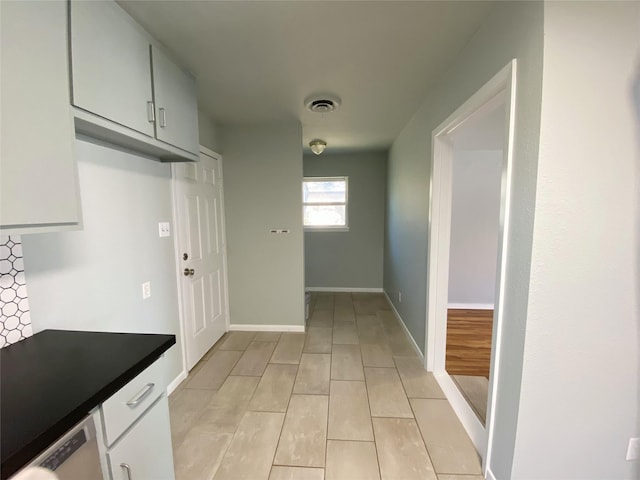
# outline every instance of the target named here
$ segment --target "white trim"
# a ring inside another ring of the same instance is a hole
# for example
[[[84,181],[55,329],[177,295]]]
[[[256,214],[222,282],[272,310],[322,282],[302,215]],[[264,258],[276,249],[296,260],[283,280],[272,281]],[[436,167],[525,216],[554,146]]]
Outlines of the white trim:
[[[171,186],[173,235],[175,269],[177,280],[177,290],[178,312],[179,326],[180,334],[179,343],[181,351],[182,365],[182,373],[184,373],[186,379],[186,373],[188,369],[185,332],[185,321],[183,295],[182,288],[182,284],[180,276],[181,267],[180,258],[180,250],[178,230],[179,226],[178,219],[178,200],[176,174],[176,163],[171,163]]]
[[[486,451],[486,445],[487,437],[485,428],[474,411],[460,391],[460,389],[448,373],[446,371],[434,373],[434,376],[445,394],[449,403],[460,420],[475,447],[478,452],[482,452]]]
[[[448,399],[483,459],[483,471],[486,476],[491,463],[494,434],[497,380],[499,376],[501,342],[508,249],[511,185],[515,120],[517,61],[513,59],[465,102],[432,132],[431,172],[429,196],[430,205],[428,222],[428,274],[426,294],[427,313],[426,318],[425,340],[427,356],[426,362],[427,370],[433,371]],[[450,134],[471,118],[494,107],[499,103],[505,103],[505,141],[503,151],[502,183],[500,221],[500,231],[496,277],[496,298],[493,319],[492,349],[486,422],[486,427],[478,428],[481,424],[454,383],[445,370],[446,328],[446,313],[448,302],[449,251],[451,212],[452,164],[453,155]]]
[[[490,371],[490,381],[486,420],[487,438],[487,447],[484,465],[485,477],[492,459],[495,421],[495,412],[497,401],[497,381],[499,377],[502,340],[502,327],[504,320],[504,292],[506,288],[506,267],[510,245],[507,241],[510,228],[510,222],[513,157],[515,140],[515,119],[517,80],[517,60],[513,59],[504,69],[506,98],[505,102],[507,107],[506,120],[507,134],[504,141],[504,151],[505,161],[503,167],[503,190],[500,197],[505,199],[500,215],[500,223],[502,227],[502,235],[499,239],[499,252],[501,256],[498,263],[498,270],[496,274],[498,278],[498,295],[496,296],[497,304],[494,310],[494,316],[492,336],[493,340]]]
[[[383,293],[383,288],[363,288],[341,287],[306,287],[305,290],[309,292],[325,292],[329,293],[334,292],[339,293],[343,292],[366,293]]]
[[[318,233],[325,232],[349,232],[351,227],[347,226],[337,226],[333,227],[329,226],[304,226],[304,233],[314,232]]]
[[[235,331],[278,332],[305,332],[305,325],[271,325],[249,324],[232,324],[228,327],[230,331]]]
[[[200,145],[199,148],[199,152],[220,160],[222,159],[222,155],[202,145]]]
[[[494,310],[494,304],[474,303],[449,303],[446,308],[453,309],[458,309],[479,310]]]
[[[490,467],[487,467],[484,474],[486,480],[497,480]]]
[[[187,370],[182,370],[176,377],[167,387],[167,396],[171,395],[178,387],[187,377],[188,375],[186,371]]]
[[[385,290],[384,294],[396,317],[399,321],[404,331],[410,340],[413,347],[420,360],[424,363],[424,354],[420,350],[415,340],[408,329],[404,321],[395,307],[391,301],[389,296]]]

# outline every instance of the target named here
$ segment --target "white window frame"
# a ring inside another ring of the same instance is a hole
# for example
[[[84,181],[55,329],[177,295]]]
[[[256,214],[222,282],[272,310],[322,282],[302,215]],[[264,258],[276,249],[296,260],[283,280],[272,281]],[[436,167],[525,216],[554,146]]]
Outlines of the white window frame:
[[[304,231],[323,232],[321,231],[330,232],[349,232],[349,176],[343,176],[317,177],[311,176],[305,176],[303,179],[303,193],[304,191],[304,182],[345,181],[345,202],[339,202],[326,203],[316,202],[304,202],[304,195],[303,198],[303,224],[304,222],[304,206],[320,206],[345,205],[345,225],[333,226],[329,225],[311,226],[304,225]]]

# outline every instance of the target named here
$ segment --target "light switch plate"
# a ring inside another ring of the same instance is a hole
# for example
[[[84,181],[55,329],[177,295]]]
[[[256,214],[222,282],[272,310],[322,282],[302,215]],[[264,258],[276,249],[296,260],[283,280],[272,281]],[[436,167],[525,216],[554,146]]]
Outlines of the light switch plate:
[[[143,299],[147,299],[151,297],[151,287],[150,282],[146,282],[142,284],[142,297]]]
[[[159,237],[169,237],[171,234],[170,223],[168,222],[159,222],[158,226],[159,230]]]

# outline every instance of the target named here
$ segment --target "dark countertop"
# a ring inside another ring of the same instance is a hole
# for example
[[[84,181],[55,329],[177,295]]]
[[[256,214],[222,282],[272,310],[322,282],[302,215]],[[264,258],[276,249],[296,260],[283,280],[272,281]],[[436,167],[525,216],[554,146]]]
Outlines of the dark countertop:
[[[15,344],[0,349],[1,386],[0,395],[1,479],[9,477],[80,421],[95,407],[102,403],[150,365],[176,342],[175,335],[87,332],[54,330],[45,330]]]

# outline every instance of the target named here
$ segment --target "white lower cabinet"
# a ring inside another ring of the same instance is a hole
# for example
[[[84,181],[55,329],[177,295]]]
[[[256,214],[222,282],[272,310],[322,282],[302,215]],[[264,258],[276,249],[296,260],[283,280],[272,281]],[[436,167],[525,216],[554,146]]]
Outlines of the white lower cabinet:
[[[121,439],[114,444],[107,454],[108,461],[113,480],[174,480],[174,470],[171,439],[169,424],[169,415],[167,397],[163,394],[160,398]]]
[[[109,480],[175,480],[172,450],[169,410],[166,389],[164,356],[159,359],[99,406],[94,414],[103,475]]]

